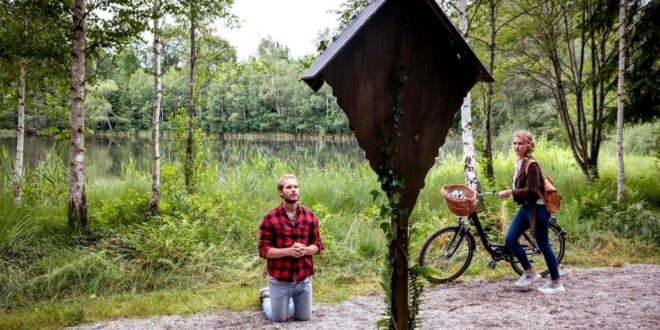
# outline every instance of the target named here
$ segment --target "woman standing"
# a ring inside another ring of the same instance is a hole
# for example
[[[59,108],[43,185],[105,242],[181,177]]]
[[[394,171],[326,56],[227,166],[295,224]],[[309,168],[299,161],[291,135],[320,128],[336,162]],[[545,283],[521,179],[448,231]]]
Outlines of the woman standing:
[[[527,229],[535,236],[537,244],[543,255],[551,276],[551,281],[538,288],[540,292],[549,294],[562,292],[566,291],[561,283],[557,260],[550,244],[548,235],[550,214],[547,210],[541,195],[536,192],[543,192],[543,182],[539,164],[531,158],[535,147],[535,141],[533,135],[525,130],[519,130],[513,136],[513,148],[518,158],[515,163],[515,173],[513,177],[513,189],[500,191],[497,195],[501,198],[513,197],[514,201],[521,206],[514,218],[506,236],[505,243],[506,247],[512,250],[516,257],[521,263],[525,271],[515,283],[516,286],[525,286],[541,278],[540,274],[534,270],[517,238]]]

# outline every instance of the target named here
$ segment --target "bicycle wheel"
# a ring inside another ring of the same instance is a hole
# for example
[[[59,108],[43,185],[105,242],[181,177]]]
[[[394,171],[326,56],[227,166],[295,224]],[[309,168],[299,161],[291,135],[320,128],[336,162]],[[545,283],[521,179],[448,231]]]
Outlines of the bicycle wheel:
[[[435,283],[447,283],[457,278],[466,270],[470,263],[475,249],[475,242],[472,234],[468,231],[462,231],[461,227],[447,227],[440,230],[431,235],[424,244],[420,253],[419,261],[420,265],[430,267],[437,272],[426,276],[429,281]]]
[[[524,249],[530,262],[539,273],[544,277],[548,275],[549,271],[542,253],[537,247],[534,237],[525,231],[518,240]],[[562,230],[556,223],[549,223],[549,232],[548,232],[550,244],[557,259],[557,264],[560,264],[563,258],[565,250],[565,242],[564,237],[562,234]],[[518,275],[522,275],[524,270],[520,262],[516,259],[511,264],[512,267]]]

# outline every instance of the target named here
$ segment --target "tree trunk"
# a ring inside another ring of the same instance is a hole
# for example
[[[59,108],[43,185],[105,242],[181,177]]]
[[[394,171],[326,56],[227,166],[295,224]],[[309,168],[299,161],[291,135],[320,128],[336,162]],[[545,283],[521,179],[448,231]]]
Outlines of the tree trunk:
[[[278,116],[282,115],[281,111],[280,110],[278,96],[279,96],[274,81],[274,76],[271,76],[271,86],[273,90],[273,96],[274,106],[276,110],[276,112]]]
[[[391,287],[392,300],[391,304],[393,321],[397,329],[404,329],[409,328],[409,296],[408,255],[409,246],[408,219],[401,219],[401,224],[398,228],[395,222],[392,223],[393,232],[395,238],[390,252],[393,256],[394,265],[392,269],[391,282]]]
[[[24,141],[25,129],[24,125],[25,117],[25,101],[26,97],[25,92],[25,88],[27,72],[27,65],[28,61],[27,57],[22,57],[20,63],[20,72],[18,94],[17,138],[16,157],[14,171],[14,205],[17,207],[21,205],[22,201],[22,177],[24,161]],[[24,15],[22,18],[23,28],[23,43],[27,42],[27,36],[28,20]]]
[[[472,124],[470,92],[468,93],[464,99],[461,108],[462,137],[463,141],[463,149],[465,157],[464,166],[464,171],[466,184],[479,193],[479,183],[477,178],[477,174],[475,152]],[[459,22],[459,29],[461,32],[463,37],[467,43],[468,39],[467,8],[466,0],[458,0]]]
[[[194,92],[194,71],[196,60],[196,16],[191,3],[190,26],[190,61],[189,66],[190,70],[189,75],[189,122],[186,143],[186,158],[184,166],[184,178],[186,188],[190,194],[194,191],[193,183],[193,179],[195,167],[194,142],[194,136],[196,120],[195,97]]]
[[[86,9],[85,0],[74,0],[73,13],[73,35],[71,100],[69,162],[69,188],[68,223],[70,228],[84,235],[89,235],[85,190],[84,145],[84,98],[85,76],[85,25]]]
[[[113,125],[112,127],[111,121],[109,117],[109,113],[106,111],[105,110],[105,114],[108,127],[111,132],[113,129]]]
[[[161,58],[160,29],[160,5],[159,0],[154,0],[153,5],[153,40],[154,62],[154,92],[152,122],[152,141],[151,145],[152,159],[152,186],[149,207],[151,216],[158,215],[159,211],[160,173],[159,133],[160,111],[162,94],[161,83],[161,68],[160,64]]]
[[[626,57],[625,50],[625,18],[626,0],[620,0],[619,27],[619,44],[618,77],[618,82],[617,95],[618,101],[616,133],[617,159],[618,166],[617,171],[617,201],[622,202],[624,199],[624,177],[625,179],[623,152],[624,100],[624,78]]]
[[[22,187],[21,185],[24,159],[24,136],[25,130],[24,126],[25,114],[25,89],[27,70],[27,57],[22,57],[20,63],[20,73],[18,93],[18,110],[17,133],[16,158],[14,170],[14,205],[18,207],[22,202]]]

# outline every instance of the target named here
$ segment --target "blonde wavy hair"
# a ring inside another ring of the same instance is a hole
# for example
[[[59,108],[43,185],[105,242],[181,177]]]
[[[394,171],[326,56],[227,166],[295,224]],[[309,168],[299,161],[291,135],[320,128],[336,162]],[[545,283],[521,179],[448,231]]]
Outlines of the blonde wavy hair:
[[[277,184],[277,189],[278,191],[282,191],[284,185],[284,181],[287,179],[294,179],[297,181],[298,181],[297,177],[295,175],[291,174],[284,174],[279,180]]]
[[[516,137],[522,140],[527,146],[526,155],[529,157],[535,149],[536,143],[535,139],[532,133],[526,130],[519,130],[513,134],[514,139]]]

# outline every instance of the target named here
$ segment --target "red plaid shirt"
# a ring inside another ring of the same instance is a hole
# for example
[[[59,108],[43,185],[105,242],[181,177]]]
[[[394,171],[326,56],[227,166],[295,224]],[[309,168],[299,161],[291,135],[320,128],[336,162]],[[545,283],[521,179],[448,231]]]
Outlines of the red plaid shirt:
[[[292,222],[287,215],[281,203],[280,205],[267,213],[259,227],[260,233],[258,245],[260,257],[265,258],[267,251],[271,248],[287,248],[292,246],[296,241],[307,246],[313,244],[317,245],[320,253],[323,248],[319,231],[318,221],[314,214],[308,209],[300,205],[297,206],[295,222]],[[267,271],[270,276],[277,280],[287,282],[299,282],[314,274],[313,269],[313,261],[312,256],[304,256],[299,258],[292,257],[272,258],[267,258]]]

